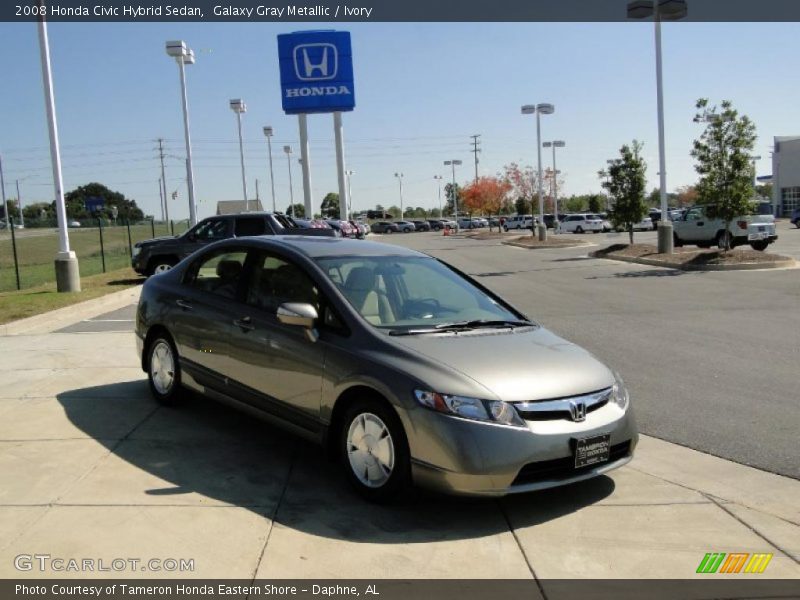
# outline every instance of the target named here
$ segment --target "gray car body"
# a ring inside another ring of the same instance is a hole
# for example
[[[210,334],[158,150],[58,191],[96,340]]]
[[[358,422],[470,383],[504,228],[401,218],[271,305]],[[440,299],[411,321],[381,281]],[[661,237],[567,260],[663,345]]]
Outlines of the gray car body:
[[[476,495],[498,495],[547,488],[593,477],[629,462],[638,438],[631,406],[624,410],[610,403],[588,414],[582,423],[563,419],[528,422],[525,428],[474,421],[437,413],[416,403],[414,389],[510,402],[535,401],[578,396],[609,388],[615,381],[614,373],[585,350],[536,325],[514,329],[493,329],[408,336],[391,336],[362,319],[314,260],[319,257],[348,255],[417,256],[436,261],[424,254],[391,245],[342,239],[277,236],[227,240],[211,246],[267,250],[304,268],[345,323],[347,336],[319,326],[317,340],[312,342],[301,328],[284,325],[244,303],[201,297],[181,281],[193,260],[185,261],[173,270],[149,279],[143,287],[136,317],[136,336],[144,370],[148,339],[165,329],[174,340],[185,386],[237,406],[326,446],[336,437],[337,419],[348,402],[365,395],[382,398],[395,409],[408,439],[414,483],[452,493]],[[592,468],[530,482],[514,483],[520,471],[527,463],[570,459],[574,439],[609,433],[611,446],[628,444],[626,454]],[[524,315],[480,284],[450,267],[520,317]],[[253,331],[241,332],[233,322],[246,316],[252,319]],[[178,302],[191,305],[191,311],[178,306]]]

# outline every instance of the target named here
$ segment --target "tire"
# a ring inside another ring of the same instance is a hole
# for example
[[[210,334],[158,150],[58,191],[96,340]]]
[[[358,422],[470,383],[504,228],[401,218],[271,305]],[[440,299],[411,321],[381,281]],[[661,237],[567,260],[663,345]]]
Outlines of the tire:
[[[163,257],[154,257],[149,260],[147,274],[149,275],[156,275],[171,270],[178,262],[175,257],[165,256]]]
[[[508,226],[504,225],[503,228],[505,232],[508,232],[509,228],[508,230]]]
[[[750,245],[753,250],[759,251],[763,251],[767,249],[770,243],[766,240],[758,240],[756,241],[750,242]]]
[[[681,247],[683,246],[683,242],[676,233],[673,232],[673,246],[676,247]]]
[[[383,233],[388,234],[392,233],[392,229],[388,228],[385,228],[383,232]]]
[[[180,400],[182,391],[181,384],[181,376],[178,355],[173,342],[169,336],[164,333],[157,336],[151,341],[147,349],[146,362],[148,381],[151,393],[156,401],[164,405],[174,405]]]
[[[576,234],[581,234],[583,233],[583,229],[581,226],[577,226],[574,232]]]
[[[362,399],[355,402],[347,408],[343,418],[338,443],[340,458],[346,477],[350,483],[361,496],[371,502],[383,503],[398,499],[410,486],[411,482],[408,444],[401,422],[392,408],[377,400],[371,399]]]

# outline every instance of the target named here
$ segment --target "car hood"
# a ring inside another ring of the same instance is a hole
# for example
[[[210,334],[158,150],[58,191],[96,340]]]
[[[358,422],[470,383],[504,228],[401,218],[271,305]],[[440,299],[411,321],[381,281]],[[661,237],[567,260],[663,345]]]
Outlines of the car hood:
[[[539,400],[584,394],[611,386],[615,380],[611,370],[584,349],[557,336],[543,327],[520,329],[482,329],[462,333],[430,334],[392,337],[393,342],[407,349],[425,356],[465,375],[476,383],[476,394],[480,394],[482,387],[494,393],[498,399],[509,401]],[[437,392],[448,393],[448,380],[444,376],[442,380],[427,382]]]
[[[163,236],[161,237],[153,238],[146,240],[141,241],[136,243],[135,246],[140,247],[162,243],[176,240],[180,236]]]

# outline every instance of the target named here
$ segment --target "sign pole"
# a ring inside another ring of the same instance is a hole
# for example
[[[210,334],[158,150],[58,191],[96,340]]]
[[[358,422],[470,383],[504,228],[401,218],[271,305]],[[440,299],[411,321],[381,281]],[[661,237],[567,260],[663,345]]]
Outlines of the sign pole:
[[[340,110],[333,113],[336,152],[336,156],[339,196],[339,218],[342,220],[347,220],[349,203],[348,192],[346,184],[345,167],[344,148],[342,114]]]
[[[304,197],[305,217],[309,219],[313,218],[310,167],[310,157],[308,137],[307,118],[307,114],[302,113],[298,115],[302,172]]]

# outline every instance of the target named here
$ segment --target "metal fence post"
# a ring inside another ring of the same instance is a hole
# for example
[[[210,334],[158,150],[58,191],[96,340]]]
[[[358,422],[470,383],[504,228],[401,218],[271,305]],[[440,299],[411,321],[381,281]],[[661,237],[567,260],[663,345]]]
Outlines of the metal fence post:
[[[170,223],[171,235],[175,236],[174,229],[174,220],[170,220]]]
[[[127,231],[129,246],[129,255],[132,259],[132,240],[131,235],[130,222],[128,217],[126,217],[125,220]]]
[[[10,228],[12,244],[16,279],[17,290],[21,290],[20,281],[18,259],[15,236],[14,227],[14,223],[13,219],[10,215],[6,215],[7,217],[7,224]]]
[[[155,221],[154,216],[151,220],[151,228],[152,238],[155,238],[155,224],[154,226]]]
[[[102,221],[100,217],[97,218],[98,224],[101,256],[102,268],[102,272],[105,273],[106,271],[106,267],[104,249],[103,232]]]

